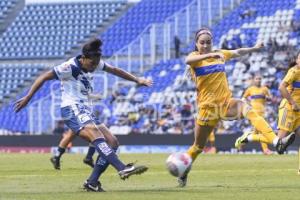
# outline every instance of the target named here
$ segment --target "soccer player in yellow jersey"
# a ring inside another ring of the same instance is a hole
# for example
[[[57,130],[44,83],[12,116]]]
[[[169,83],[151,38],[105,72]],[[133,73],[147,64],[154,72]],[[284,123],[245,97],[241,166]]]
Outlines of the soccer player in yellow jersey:
[[[187,152],[191,157],[193,162],[202,151],[206,143],[208,137],[220,119],[230,120],[239,119],[244,117],[250,120],[251,124],[268,139],[268,143],[273,144],[276,148],[278,152],[286,149],[288,145],[292,143],[295,138],[294,133],[284,138],[280,139],[276,136],[272,129],[266,121],[251,108],[248,104],[241,100],[232,98],[232,94],[229,88],[225,71],[225,61],[253,52],[258,51],[263,48],[263,44],[259,43],[250,48],[242,48],[234,50],[212,50],[212,42],[213,36],[209,29],[201,29],[196,32],[195,41],[196,45],[195,50],[188,55],[185,62],[190,66],[192,76],[196,84],[197,96],[197,101],[198,112],[195,125],[194,134],[195,136],[193,145],[189,148]],[[186,185],[188,172],[188,170],[184,176],[178,178],[179,186],[183,187]]]
[[[300,128],[300,57],[298,52],[297,57],[294,61],[290,63],[288,72],[282,81],[279,87],[279,90],[283,98],[279,106],[278,123],[278,134],[279,138],[283,138],[290,133],[295,132],[299,135],[300,133],[299,126]],[[237,139],[236,146],[237,143],[242,144],[254,141],[266,142],[268,140],[264,136],[260,134],[256,135],[252,134],[248,135],[245,133],[244,135]],[[284,151],[280,151],[279,154],[284,153]]]
[[[299,126],[300,128],[300,51],[295,60],[290,63],[288,72],[282,81],[279,87],[279,90],[283,98],[281,102],[279,107],[278,122],[278,130],[279,128],[278,134],[279,138],[283,138],[292,132],[296,132],[299,136],[300,132]],[[267,139],[261,135],[258,137],[251,138],[251,135],[245,138],[243,142],[246,143],[250,141],[264,141]]]
[[[266,100],[270,100],[271,98],[271,94],[269,90],[266,86],[262,86],[261,83],[262,79],[261,75],[258,74],[253,77],[253,85],[246,89],[243,95],[243,100],[244,100],[249,103],[252,107],[260,116],[264,117],[265,113],[265,108]],[[267,144],[263,142],[261,142],[261,146],[264,154],[267,155],[273,154],[272,153],[271,149],[270,151]],[[245,134],[249,135],[254,134],[260,134],[255,128],[253,131],[245,133]],[[239,144],[242,144],[237,142],[239,141],[238,139],[235,145],[238,148],[240,148]]]
[[[298,52],[296,59],[290,64],[290,68],[287,74],[282,81],[279,87],[280,92],[284,99],[281,102],[279,108],[279,113],[278,126],[279,130],[278,134],[281,139],[291,132],[296,132],[299,136],[300,134],[300,78],[300,52]]]

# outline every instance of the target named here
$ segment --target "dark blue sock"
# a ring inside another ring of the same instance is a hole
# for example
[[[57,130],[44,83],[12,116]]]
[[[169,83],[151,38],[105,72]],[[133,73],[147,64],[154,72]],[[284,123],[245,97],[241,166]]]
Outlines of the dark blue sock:
[[[99,155],[98,155],[95,165],[91,174],[89,178],[88,177],[88,182],[92,184],[97,184],[97,182],[101,174],[106,170],[109,165],[108,161],[103,158]]]
[[[112,165],[117,171],[121,171],[121,170],[125,169],[125,164],[121,162],[113,150],[106,142],[104,138],[98,138],[92,142],[100,156],[101,157],[106,160],[108,161],[108,163]]]
[[[86,160],[87,159],[91,160],[95,152],[95,147],[91,144],[89,144],[88,152],[86,156]]]
[[[109,165],[108,161],[103,158],[102,159],[99,155],[96,160],[94,168],[89,178],[88,179],[89,183],[93,184],[97,184],[97,182],[99,178],[104,172],[107,168]],[[117,148],[113,148],[114,152],[116,153],[116,152],[118,148],[116,147]]]
[[[60,158],[65,152],[65,148],[58,147],[57,151],[55,155],[55,157],[59,158],[60,160]]]

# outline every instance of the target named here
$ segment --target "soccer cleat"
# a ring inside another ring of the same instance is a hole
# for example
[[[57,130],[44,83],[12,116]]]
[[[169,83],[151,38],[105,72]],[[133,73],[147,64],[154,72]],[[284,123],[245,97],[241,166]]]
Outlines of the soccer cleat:
[[[239,150],[241,149],[242,145],[247,143],[248,141],[247,137],[250,135],[251,135],[252,132],[245,132],[243,135],[238,138],[237,139],[235,142],[235,148]]]
[[[96,184],[94,184],[88,183],[88,180],[86,180],[83,185],[83,189],[89,192],[89,191],[94,192],[105,192],[105,191],[101,186],[101,184],[98,180]]]
[[[148,167],[144,166],[134,166],[134,164],[132,163],[128,163],[130,164],[127,164],[124,170],[119,171],[119,175],[122,180],[126,180],[125,179],[130,177],[131,175],[140,174],[141,174],[148,170]]]
[[[292,133],[287,136],[283,138],[279,139],[276,145],[276,149],[278,153],[279,154],[283,154],[286,150],[288,146],[294,142],[295,138],[295,133]]]
[[[188,176],[186,173],[184,176],[180,177],[179,176],[177,180],[178,182],[178,187],[185,187],[187,182],[187,178]]]
[[[59,170],[60,170],[60,159],[54,156],[50,158],[50,160],[53,165],[54,169]]]
[[[94,161],[91,157],[91,159],[87,158],[84,158],[83,161],[84,164],[88,165],[93,168],[94,168]]]

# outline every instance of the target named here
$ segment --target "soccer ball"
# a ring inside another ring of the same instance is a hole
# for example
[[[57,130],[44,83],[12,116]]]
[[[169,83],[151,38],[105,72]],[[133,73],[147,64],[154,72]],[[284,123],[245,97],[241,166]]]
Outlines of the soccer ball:
[[[192,164],[192,158],[186,153],[173,153],[167,158],[166,163],[167,170],[171,173],[170,174],[176,177],[181,177],[188,173],[190,171]]]

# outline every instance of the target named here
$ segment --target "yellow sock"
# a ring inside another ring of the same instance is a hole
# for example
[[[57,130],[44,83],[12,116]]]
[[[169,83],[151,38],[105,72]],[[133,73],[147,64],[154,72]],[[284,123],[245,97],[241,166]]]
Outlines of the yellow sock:
[[[193,161],[197,158],[197,156],[202,152],[202,148],[201,150],[198,146],[195,145],[193,145],[188,149],[187,154],[189,154],[190,155]]]
[[[268,140],[268,139],[262,135],[260,134],[252,134],[248,139],[250,140],[248,141],[260,142],[261,144],[261,146],[264,153],[267,149],[268,151],[268,144],[267,146]]]
[[[259,142],[264,143],[268,143],[268,139],[261,134],[252,134],[250,137],[250,141]]]
[[[255,134],[259,136],[259,138],[258,139],[261,144],[261,146],[264,153],[267,149],[268,151],[268,144],[267,146],[268,141],[263,135],[259,134],[259,132],[255,129],[253,132],[253,134]]]
[[[214,131],[212,131],[208,137],[208,141],[211,143],[214,143],[215,142],[215,138]]]
[[[268,150],[268,145],[265,143],[261,142],[261,146],[263,151],[264,152]]]
[[[265,138],[266,140],[267,138],[267,143],[272,144],[273,144],[273,140],[277,137],[276,136],[272,129],[269,125],[265,120],[264,118],[259,115],[251,108],[244,116],[245,118],[249,119],[249,120],[256,130],[262,134]]]

